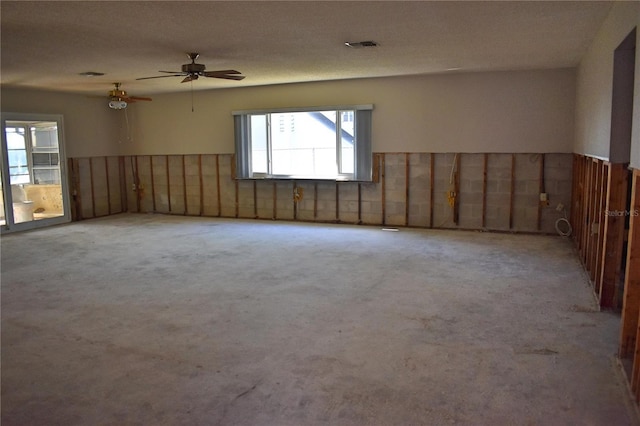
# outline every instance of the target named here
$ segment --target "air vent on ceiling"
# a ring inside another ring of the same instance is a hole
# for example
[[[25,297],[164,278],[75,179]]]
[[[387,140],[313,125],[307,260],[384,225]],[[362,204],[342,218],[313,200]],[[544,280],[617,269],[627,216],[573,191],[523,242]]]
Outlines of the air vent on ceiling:
[[[351,42],[345,42],[345,45],[349,47],[359,48],[368,47],[374,47],[378,46],[378,43],[374,41],[368,40],[369,41]]]

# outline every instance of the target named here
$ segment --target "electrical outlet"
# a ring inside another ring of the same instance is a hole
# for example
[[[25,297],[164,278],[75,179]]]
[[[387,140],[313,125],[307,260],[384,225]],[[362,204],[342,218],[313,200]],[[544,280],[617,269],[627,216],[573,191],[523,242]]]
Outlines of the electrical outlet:
[[[547,193],[540,193],[540,201],[542,202],[546,202],[548,201],[548,197]]]
[[[137,188],[136,189],[136,184],[134,184],[136,183],[132,184],[132,191],[133,191],[135,192]]]

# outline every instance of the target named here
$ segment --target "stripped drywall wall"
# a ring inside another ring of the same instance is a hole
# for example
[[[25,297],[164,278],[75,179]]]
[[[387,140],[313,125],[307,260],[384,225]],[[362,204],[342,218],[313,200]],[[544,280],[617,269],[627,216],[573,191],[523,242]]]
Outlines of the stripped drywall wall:
[[[572,155],[559,153],[534,154],[440,153],[376,153],[377,179],[373,182],[292,181],[235,180],[234,175],[234,154],[222,154],[104,157],[72,159],[78,179],[72,179],[74,192],[78,193],[77,209],[80,213],[74,219],[85,219],[124,211],[165,213],[169,214],[364,224],[403,227],[402,226],[555,233],[555,221],[562,215],[554,208],[559,204],[570,207]],[[540,203],[541,190],[548,195],[549,205]]]

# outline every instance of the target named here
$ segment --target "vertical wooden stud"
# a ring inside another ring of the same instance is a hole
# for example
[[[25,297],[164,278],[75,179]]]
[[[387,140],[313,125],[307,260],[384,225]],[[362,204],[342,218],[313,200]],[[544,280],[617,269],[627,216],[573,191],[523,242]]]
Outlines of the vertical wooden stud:
[[[430,178],[429,201],[429,228],[433,228],[434,220],[433,222],[434,210],[434,192],[435,172],[434,168],[435,162],[434,153],[430,153]]]
[[[617,301],[616,293],[617,285],[620,279],[623,246],[624,242],[625,217],[619,213],[626,211],[628,171],[625,164],[611,164],[609,168],[608,191],[608,197],[606,205],[606,217],[604,231],[604,249],[602,255],[602,286],[600,290],[600,306],[604,308],[615,308]]]
[[[540,158],[539,167],[539,194],[546,193],[545,180],[545,153],[539,154]],[[538,203],[537,216],[537,224],[536,228],[539,232],[541,230],[542,220],[543,203],[540,199]]]
[[[132,164],[135,164],[135,168],[132,172],[135,186],[136,190],[136,210],[138,213],[141,212],[141,205],[142,191],[140,187],[140,183],[141,183],[138,171],[139,171],[139,163],[138,156],[133,157],[129,157],[132,159]]]
[[[515,171],[516,155],[512,153],[511,157],[511,161],[510,192],[509,218],[509,229],[513,229],[514,202],[515,196]]]
[[[335,183],[335,220],[336,222],[340,222],[339,208],[339,186],[337,180]]]
[[[277,185],[275,181],[273,183],[273,219],[276,220],[277,218]]]
[[[165,156],[166,166],[166,178],[167,192],[168,210],[170,213],[172,212],[171,201],[170,176],[169,156],[167,155]]]
[[[314,220],[317,220],[318,208],[318,186],[317,182],[314,182]]]
[[[409,226],[410,197],[410,153],[405,153],[405,226]]]
[[[202,216],[204,213],[204,189],[203,182],[202,159],[202,154],[198,154],[198,164],[199,186],[199,216]]]
[[[486,226],[486,212],[487,204],[486,200],[487,196],[487,187],[488,165],[488,153],[483,153],[483,175],[482,198],[482,227],[485,228]]]
[[[95,193],[94,184],[93,163],[93,159],[89,157],[88,162],[89,160],[90,180],[91,197],[92,199],[91,201],[92,205],[92,217],[96,218],[96,212]]]
[[[235,154],[231,156],[231,162],[230,166],[231,172],[231,178],[232,178],[234,182],[235,198],[235,217],[238,218],[239,216],[239,182],[237,178],[236,177],[236,169]]]
[[[217,216],[220,217],[221,215],[221,199],[220,186],[221,188],[220,181],[220,173],[219,158],[219,154],[215,154],[216,170],[216,176],[217,198]]]
[[[150,161],[150,172],[151,184],[152,206],[152,211],[155,212],[157,211],[155,192],[155,183],[154,172],[153,159],[153,155],[149,155]]]
[[[182,172],[183,192],[184,214],[184,215],[188,215],[188,200],[187,193],[186,172],[186,156],[182,154]]]
[[[109,165],[108,156],[104,156],[105,164],[105,173],[106,181],[107,199],[108,215],[112,215],[111,194],[110,188],[109,169]]]
[[[386,193],[385,178],[385,153],[380,153],[380,171],[381,187],[382,195],[381,193],[382,215],[382,225],[385,225],[386,221],[386,198],[385,191]]]
[[[624,290],[623,297],[623,304],[621,316],[621,330],[619,354],[619,358],[628,358],[633,354],[638,338],[638,330],[640,311],[640,217],[637,215],[640,214],[640,170],[634,170],[632,180],[632,189],[631,202],[629,214],[629,233],[626,262]],[[634,368],[639,369],[640,365],[636,366],[634,361]]]
[[[254,218],[257,219],[258,217],[257,195],[257,181],[255,180],[253,180],[253,196],[254,214]]]
[[[358,224],[362,224],[362,210],[361,206],[362,202],[362,194],[361,190],[362,190],[360,181],[357,185],[358,197]]]
[[[456,195],[454,200],[453,213],[453,221],[455,225],[459,225],[460,194],[461,157],[462,154],[458,153],[460,154],[455,155],[455,159],[456,163],[455,162],[454,185],[454,190]]]

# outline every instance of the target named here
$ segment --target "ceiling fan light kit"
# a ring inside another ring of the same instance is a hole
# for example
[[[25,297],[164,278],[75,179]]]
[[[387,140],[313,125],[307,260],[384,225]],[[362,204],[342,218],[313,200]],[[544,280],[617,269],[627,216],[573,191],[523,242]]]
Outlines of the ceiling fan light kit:
[[[114,83],[114,89],[110,90],[108,94],[109,99],[108,106],[112,109],[121,110],[119,109],[124,109],[131,103],[138,101],[151,101],[152,99],[147,97],[143,97],[129,96],[126,91],[120,89],[121,83]]]

